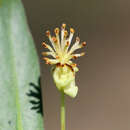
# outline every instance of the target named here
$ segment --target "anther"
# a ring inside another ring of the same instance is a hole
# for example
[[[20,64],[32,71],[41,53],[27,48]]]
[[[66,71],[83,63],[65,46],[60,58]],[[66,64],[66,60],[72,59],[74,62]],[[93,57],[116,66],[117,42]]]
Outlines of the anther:
[[[65,30],[64,33],[64,38],[66,38],[68,34],[67,30]]]
[[[59,59],[59,56],[56,56],[56,59]]]
[[[51,62],[47,61],[46,64],[51,64]]]
[[[45,57],[42,59],[46,61],[49,59]]]
[[[46,52],[42,52],[42,54],[43,56],[47,56],[47,53]]]
[[[62,26],[62,27],[64,30],[66,26],[67,25],[63,23]]]
[[[48,36],[49,38],[50,34],[50,31],[48,31],[50,30],[46,31],[46,36]]]
[[[42,46],[45,46],[43,47],[48,48],[46,43],[44,42],[43,41]]]
[[[77,66],[77,64],[73,64],[70,66],[75,67]]]
[[[77,55],[76,57],[75,55],[71,58],[76,59],[77,59]]]
[[[53,43],[57,43],[57,41],[56,37],[52,37],[52,40],[55,42]]]
[[[69,41],[67,41],[66,44],[66,46],[69,46]]]
[[[82,42],[82,43],[83,48],[86,44],[86,42]]]
[[[49,60],[47,59],[49,58],[44,57],[43,59],[45,60],[46,64],[51,64]]]
[[[75,32],[73,28],[70,28],[70,32],[73,33]]]
[[[54,31],[57,36],[59,33],[59,28],[55,28],[55,29]]]
[[[83,52],[79,55],[84,56],[85,54],[85,52]]]
[[[80,39],[79,37],[78,37],[76,37],[76,41],[78,41],[79,43]]]

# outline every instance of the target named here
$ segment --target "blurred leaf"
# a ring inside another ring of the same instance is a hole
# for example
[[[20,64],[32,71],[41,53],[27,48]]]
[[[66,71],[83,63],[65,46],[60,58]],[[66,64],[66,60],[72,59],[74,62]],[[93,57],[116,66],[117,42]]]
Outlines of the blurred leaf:
[[[0,0],[0,130],[43,130],[43,124],[42,115],[31,109],[35,107],[36,106],[32,106],[38,101],[35,97],[31,97],[26,94],[30,92],[30,83],[34,84],[38,87],[40,87],[38,84],[39,77],[40,75],[40,71],[36,51],[32,37],[29,31],[23,7],[20,0]],[[29,98],[33,98],[33,102],[31,103]]]

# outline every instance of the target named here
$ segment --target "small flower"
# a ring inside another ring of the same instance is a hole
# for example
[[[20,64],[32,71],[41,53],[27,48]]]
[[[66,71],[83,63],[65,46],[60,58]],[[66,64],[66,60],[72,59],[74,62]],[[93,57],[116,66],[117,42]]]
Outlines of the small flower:
[[[60,29],[56,27],[54,31],[56,36],[51,36],[50,31],[46,31],[46,35],[49,39],[51,43],[52,47],[44,42],[42,44],[43,46],[49,50],[49,51],[41,53],[45,56],[50,56],[53,58],[48,58],[46,57],[42,58],[46,61],[46,65],[47,64],[53,65],[53,69],[52,74],[53,72],[53,78],[57,88],[58,88],[58,90],[62,91],[66,94],[72,97],[74,97],[76,96],[78,91],[78,87],[75,84],[75,74],[78,70],[77,66],[76,64],[72,62],[72,60],[84,55],[85,53],[83,52],[79,54],[75,54],[74,52],[78,49],[79,49],[85,46],[86,44],[86,42],[84,42],[80,43],[80,41],[79,37],[76,37],[76,40],[74,44],[70,47],[71,42],[75,31],[74,30],[73,28],[70,28],[70,32],[69,37],[66,28],[65,30],[66,24],[62,24],[61,31],[61,39],[59,33],[60,33]]]

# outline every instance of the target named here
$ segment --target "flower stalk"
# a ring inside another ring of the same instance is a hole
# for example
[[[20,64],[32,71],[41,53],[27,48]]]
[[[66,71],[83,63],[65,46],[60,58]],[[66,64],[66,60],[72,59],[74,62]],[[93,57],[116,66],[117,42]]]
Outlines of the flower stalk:
[[[61,91],[61,130],[65,130],[65,123],[66,125],[65,120],[65,95],[63,91]]]

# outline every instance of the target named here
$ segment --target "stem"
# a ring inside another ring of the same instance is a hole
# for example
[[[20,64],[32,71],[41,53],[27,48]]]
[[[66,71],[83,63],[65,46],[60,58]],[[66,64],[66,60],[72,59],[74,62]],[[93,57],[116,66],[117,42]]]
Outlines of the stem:
[[[65,130],[65,96],[63,91],[61,91],[61,130]]]

